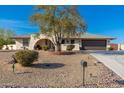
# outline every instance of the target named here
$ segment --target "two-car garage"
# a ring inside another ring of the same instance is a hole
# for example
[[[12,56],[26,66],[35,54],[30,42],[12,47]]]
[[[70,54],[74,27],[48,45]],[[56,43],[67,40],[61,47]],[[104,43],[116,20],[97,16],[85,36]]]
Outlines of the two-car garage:
[[[106,50],[107,49],[107,45],[109,41],[115,39],[115,38],[110,37],[106,36],[93,34],[89,33],[85,33],[81,35],[80,38],[81,42],[80,45],[81,43],[80,50]]]
[[[92,40],[82,40],[82,44],[81,42],[82,45],[81,50],[106,50],[107,42],[107,40],[96,40],[90,39]]]

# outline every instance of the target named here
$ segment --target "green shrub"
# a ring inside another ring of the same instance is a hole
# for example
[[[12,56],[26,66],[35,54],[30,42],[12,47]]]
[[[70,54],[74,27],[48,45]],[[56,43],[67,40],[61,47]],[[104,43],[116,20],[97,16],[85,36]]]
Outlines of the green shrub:
[[[23,66],[29,66],[35,61],[38,59],[38,52],[29,50],[23,50],[19,51],[15,53],[15,57],[17,61],[17,62]]]
[[[39,45],[38,45],[34,47],[36,48],[34,49],[38,50],[42,50],[42,47]]]
[[[71,51],[74,49],[75,45],[67,45],[66,50]]]
[[[42,49],[45,51],[49,50],[49,47],[47,46],[42,46]]]
[[[109,47],[108,50],[115,50],[111,47]]]

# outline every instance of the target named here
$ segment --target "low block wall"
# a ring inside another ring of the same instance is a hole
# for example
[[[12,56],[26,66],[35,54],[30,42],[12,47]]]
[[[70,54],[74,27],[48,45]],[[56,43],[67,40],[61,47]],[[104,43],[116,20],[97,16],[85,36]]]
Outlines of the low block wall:
[[[69,44],[62,44],[61,47],[62,50],[65,51],[66,51],[67,45],[71,45]],[[73,48],[74,51],[79,50],[81,50],[79,48],[79,44],[72,44],[75,45],[74,50]]]
[[[8,50],[16,50],[16,45],[15,44],[11,44],[6,46],[5,44],[2,49],[2,50],[6,50],[7,46],[8,48]]]

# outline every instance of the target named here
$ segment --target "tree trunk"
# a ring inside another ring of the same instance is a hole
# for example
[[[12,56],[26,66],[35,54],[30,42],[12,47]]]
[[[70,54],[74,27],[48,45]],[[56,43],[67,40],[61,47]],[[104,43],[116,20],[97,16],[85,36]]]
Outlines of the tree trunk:
[[[61,51],[61,44],[57,44],[56,47],[56,51],[59,52]]]

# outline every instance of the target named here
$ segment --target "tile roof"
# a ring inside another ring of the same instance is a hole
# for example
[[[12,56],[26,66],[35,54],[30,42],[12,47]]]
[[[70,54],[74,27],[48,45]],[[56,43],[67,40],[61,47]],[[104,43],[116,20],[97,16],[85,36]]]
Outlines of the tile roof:
[[[80,38],[86,38],[84,39],[89,38],[91,38],[94,39],[92,38],[97,39],[115,39],[115,38],[107,36],[102,35],[98,35],[89,33],[82,33],[84,34],[80,35]]]
[[[77,38],[86,39],[115,39],[115,38],[107,36],[99,35],[88,33],[82,33],[77,36],[73,36],[70,38],[76,38],[79,39]],[[14,36],[11,38],[16,39],[30,38],[30,34],[29,36]]]

